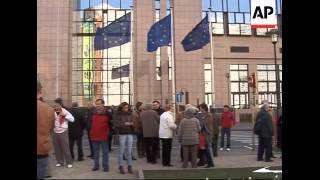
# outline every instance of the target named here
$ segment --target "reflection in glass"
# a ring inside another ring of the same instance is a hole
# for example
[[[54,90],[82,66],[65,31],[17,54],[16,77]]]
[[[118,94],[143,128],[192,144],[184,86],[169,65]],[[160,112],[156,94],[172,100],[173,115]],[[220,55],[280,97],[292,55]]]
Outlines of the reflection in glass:
[[[231,92],[239,92],[239,85],[240,84],[236,83],[231,82],[231,84],[230,82],[231,86],[230,89],[231,87]]]
[[[230,71],[230,80],[233,81],[239,81],[239,75],[238,71]]]

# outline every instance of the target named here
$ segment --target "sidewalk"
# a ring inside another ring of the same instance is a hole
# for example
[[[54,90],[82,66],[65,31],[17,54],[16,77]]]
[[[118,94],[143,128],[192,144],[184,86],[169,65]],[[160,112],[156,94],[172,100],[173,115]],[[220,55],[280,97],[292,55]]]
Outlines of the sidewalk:
[[[133,162],[134,174],[127,174],[123,175],[119,173],[118,169],[117,160],[117,148],[114,148],[114,151],[109,154],[110,164],[110,172],[103,172],[101,168],[100,170],[95,172],[91,171],[93,164],[93,160],[89,158],[85,158],[85,160],[80,162],[76,161],[73,163],[74,167],[69,169],[65,167],[55,167],[55,156],[51,154],[50,162],[51,164],[52,178],[49,179],[139,179],[139,170],[150,170],[181,169],[182,164],[180,161],[179,149],[174,147],[172,154],[172,163],[175,167],[163,167],[160,160],[158,160],[158,163],[154,165],[147,163],[145,158],[139,159]],[[233,149],[230,151],[219,151],[219,157],[214,157],[215,168],[223,168],[246,167],[273,166],[282,166],[282,159],[277,158],[272,162],[267,163],[267,162],[256,161],[256,151],[249,150],[243,149]],[[85,148],[85,155],[88,155],[88,148]],[[280,156],[278,153],[274,152],[275,155],[279,157]]]

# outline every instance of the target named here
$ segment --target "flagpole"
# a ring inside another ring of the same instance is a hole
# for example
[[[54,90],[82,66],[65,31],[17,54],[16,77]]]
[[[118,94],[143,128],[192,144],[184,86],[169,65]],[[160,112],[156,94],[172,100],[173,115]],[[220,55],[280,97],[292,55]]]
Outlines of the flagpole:
[[[171,61],[172,67],[172,103],[174,107],[173,119],[176,119],[176,109],[176,82],[175,65],[176,67],[175,61],[174,44],[174,38],[173,17],[173,1],[171,1],[170,11],[171,17],[171,57],[172,63]]]
[[[213,48],[213,37],[212,28],[211,17],[209,13],[208,15],[210,26],[209,25],[210,41],[210,46],[211,62],[211,87],[212,99],[211,97],[212,101],[212,108],[215,107],[215,99],[214,82],[214,65]],[[209,12],[211,12],[211,6],[209,9]]]
[[[131,25],[130,27],[131,29],[130,35],[131,45],[131,51],[130,68],[130,95],[131,93],[130,97],[131,99],[130,101],[131,105],[134,105],[134,76],[133,69],[134,71],[133,66],[134,68],[133,55],[134,50],[133,47],[133,6],[129,6],[131,7],[131,23],[130,21]]]
[[[60,90],[59,85],[59,27],[60,23],[59,25],[60,13],[60,4],[59,2],[61,1],[58,1],[57,17],[57,44],[56,59],[56,98],[58,98],[60,93],[59,92],[59,88]]]

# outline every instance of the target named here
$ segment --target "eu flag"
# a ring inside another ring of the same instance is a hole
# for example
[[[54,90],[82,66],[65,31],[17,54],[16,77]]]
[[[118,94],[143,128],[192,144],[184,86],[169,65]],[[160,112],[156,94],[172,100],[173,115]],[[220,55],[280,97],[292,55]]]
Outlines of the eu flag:
[[[94,43],[94,49],[96,50],[100,50],[109,48],[117,46],[119,46],[128,42],[130,42],[131,38],[130,36],[131,30],[131,13],[127,13],[127,14],[117,19],[116,20],[105,27],[101,28],[97,28],[97,30],[95,34]]]
[[[147,50],[148,52],[152,52],[157,50],[158,47],[165,46],[169,45],[171,42],[171,14],[169,14],[169,15],[160,20],[151,26],[151,27],[148,33]]]
[[[200,21],[192,30],[192,31],[188,33],[186,37],[184,38],[182,42],[181,42],[185,51],[191,51],[195,50],[200,49],[204,46],[210,42],[209,24],[208,17],[208,13],[205,18]]]

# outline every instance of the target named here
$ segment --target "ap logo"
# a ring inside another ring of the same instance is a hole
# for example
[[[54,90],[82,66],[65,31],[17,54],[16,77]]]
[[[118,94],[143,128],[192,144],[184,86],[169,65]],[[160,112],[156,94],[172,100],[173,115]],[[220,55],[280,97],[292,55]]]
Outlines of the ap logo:
[[[275,27],[277,23],[276,15],[275,0],[251,0],[251,27],[254,28],[275,28]]]

